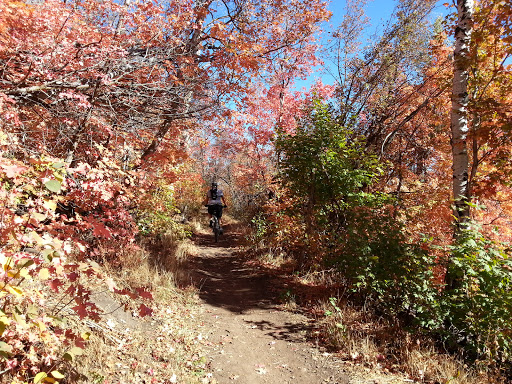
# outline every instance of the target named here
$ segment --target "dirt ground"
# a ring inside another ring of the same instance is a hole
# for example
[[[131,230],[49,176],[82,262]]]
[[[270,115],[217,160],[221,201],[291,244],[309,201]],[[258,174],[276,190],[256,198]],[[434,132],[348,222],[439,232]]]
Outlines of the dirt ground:
[[[312,321],[303,315],[282,310],[279,306],[279,295],[282,290],[279,279],[263,271],[239,252],[237,247],[239,235],[233,226],[226,225],[225,235],[215,244],[211,234],[196,235],[197,254],[190,260],[194,283],[199,289],[204,308],[204,327],[209,348],[209,356],[213,377],[219,383],[269,383],[284,384],[288,383],[301,384],[323,383],[340,384],[349,383],[349,379],[334,355],[323,350],[317,346],[311,337],[313,326]]]

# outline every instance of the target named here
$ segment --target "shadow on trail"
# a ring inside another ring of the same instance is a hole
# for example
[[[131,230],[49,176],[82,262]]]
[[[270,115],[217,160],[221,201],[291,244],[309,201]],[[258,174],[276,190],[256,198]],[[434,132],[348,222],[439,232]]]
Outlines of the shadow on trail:
[[[266,335],[268,335],[277,340],[284,340],[290,342],[297,342],[299,343],[304,341],[304,333],[310,333],[314,329],[314,325],[302,323],[297,323],[287,322],[283,324],[276,324],[272,322],[263,320],[261,321],[251,321],[247,320],[244,322],[252,328],[257,328],[265,332]]]
[[[214,306],[223,308],[235,313],[243,313],[253,308],[267,309],[274,308],[278,296],[275,287],[280,285],[277,277],[265,273],[256,266],[249,263],[249,259],[236,249],[241,234],[236,232],[236,227],[228,224],[224,226],[225,234],[221,236],[218,243],[214,242],[213,234],[204,235],[200,234],[195,236],[195,242],[200,248],[199,254],[193,257],[190,261],[193,282],[200,290],[200,296],[205,302]]]
[[[198,234],[193,239],[198,251],[187,260],[192,281],[199,290],[199,296],[204,301],[205,315],[203,320],[210,333],[208,339],[212,348],[210,353],[216,378],[219,383],[227,383],[240,377],[244,383],[295,383],[299,384],[320,383],[348,383],[339,369],[330,366],[331,360],[312,349],[321,340],[314,331],[317,324],[316,320],[299,313],[284,310],[281,305],[287,299],[294,299],[295,292],[312,288],[308,284],[302,283],[289,276],[284,269],[276,269],[262,265],[254,260],[238,248],[242,241],[242,235],[235,225],[226,225],[224,234],[216,244],[212,233]],[[296,305],[297,310],[303,309]]]

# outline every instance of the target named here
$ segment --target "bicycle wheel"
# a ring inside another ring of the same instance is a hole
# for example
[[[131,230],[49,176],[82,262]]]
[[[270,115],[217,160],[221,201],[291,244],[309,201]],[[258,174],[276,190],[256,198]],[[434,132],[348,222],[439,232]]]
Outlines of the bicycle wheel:
[[[218,242],[218,240],[220,232],[220,226],[218,220],[218,219],[214,214],[213,221],[213,231],[215,242]]]
[[[214,233],[215,243],[219,242],[218,241],[219,236],[220,232],[220,230],[217,225],[215,228],[214,226]]]

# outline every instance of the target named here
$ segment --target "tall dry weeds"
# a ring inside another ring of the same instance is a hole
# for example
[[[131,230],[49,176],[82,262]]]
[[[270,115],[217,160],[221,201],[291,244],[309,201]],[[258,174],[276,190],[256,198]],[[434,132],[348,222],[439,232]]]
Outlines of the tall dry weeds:
[[[381,318],[376,317],[370,309],[355,307],[345,303],[338,303],[334,306],[332,301],[319,303],[317,313],[323,313],[319,320],[324,330],[327,343],[336,349],[345,360],[360,364],[382,373],[395,372],[404,372],[408,374],[409,378],[421,383],[478,384],[504,383],[503,378],[493,377],[485,372],[480,372],[474,367],[469,366],[460,359],[455,356],[440,352],[434,346],[432,341],[421,340],[394,324]]]

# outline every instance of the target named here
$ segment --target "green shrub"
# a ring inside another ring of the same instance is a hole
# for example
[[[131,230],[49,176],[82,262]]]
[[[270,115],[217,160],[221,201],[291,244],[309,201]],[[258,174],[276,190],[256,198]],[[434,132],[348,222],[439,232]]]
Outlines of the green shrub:
[[[361,210],[354,213],[350,224],[343,233],[343,246],[333,257],[332,261],[341,270],[347,278],[351,291],[372,300],[376,305],[389,315],[394,316],[401,314],[417,320],[430,317],[430,313],[435,312],[438,290],[434,283],[434,277],[433,273],[435,262],[434,257],[417,245],[408,244],[403,228],[390,214],[379,210]]]
[[[443,340],[447,346],[462,349],[469,358],[499,363],[510,362],[512,347],[512,264],[510,260],[510,249],[483,236],[476,224],[470,224],[460,235],[454,244],[444,249],[445,258],[440,257],[439,249],[422,244],[411,244],[403,225],[394,216],[393,200],[387,195],[372,190],[374,182],[383,172],[384,167],[375,156],[368,154],[363,140],[356,138],[350,129],[339,125],[329,107],[318,101],[313,103],[309,114],[300,120],[294,134],[279,133],[275,143],[279,156],[279,177],[285,189],[267,217],[259,216],[254,221],[258,241],[272,236],[274,243],[282,243],[282,250],[293,250],[301,265],[337,268],[343,274],[348,291],[371,302],[389,317],[398,317]],[[443,282],[443,260],[449,260],[447,274],[456,278],[456,288],[445,286]]]
[[[329,107],[320,101],[314,101],[308,115],[299,121],[296,130],[293,134],[279,133],[276,139],[276,150],[279,154],[279,176],[281,181],[289,190],[292,196],[299,198],[303,203],[301,207],[305,213],[314,212],[320,215],[341,214],[348,208],[355,206],[368,206],[386,196],[367,192],[367,188],[383,171],[377,157],[364,151],[364,142],[353,134],[350,128],[339,125]]]
[[[471,223],[467,228],[461,232],[455,244],[449,247],[451,258],[448,266],[450,275],[456,277],[457,281],[456,288],[444,290],[440,297],[441,309],[445,319],[445,327],[442,332],[443,336],[453,343],[460,345],[474,357],[488,361],[503,362],[511,360],[512,354],[512,262],[510,258],[510,250],[506,245],[497,243],[485,237],[476,223]]]
[[[174,186],[163,182],[158,182],[146,191],[144,198],[139,200],[139,203],[133,213],[135,219],[139,230],[139,234],[145,236],[152,236],[161,235],[165,233],[170,232],[179,238],[183,238],[187,236],[187,232],[184,225],[179,222],[180,218],[179,214],[181,213],[177,207],[176,194]]]

